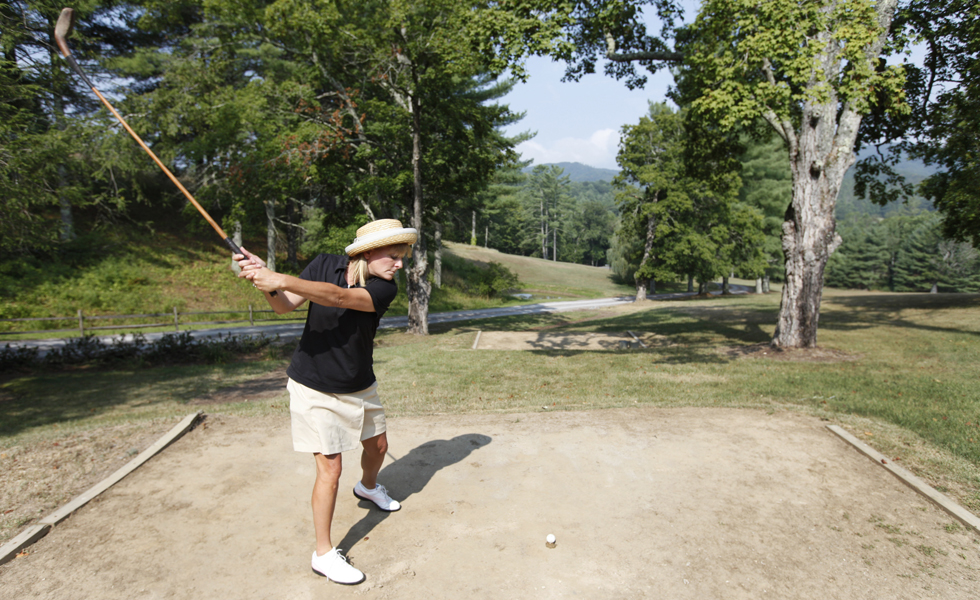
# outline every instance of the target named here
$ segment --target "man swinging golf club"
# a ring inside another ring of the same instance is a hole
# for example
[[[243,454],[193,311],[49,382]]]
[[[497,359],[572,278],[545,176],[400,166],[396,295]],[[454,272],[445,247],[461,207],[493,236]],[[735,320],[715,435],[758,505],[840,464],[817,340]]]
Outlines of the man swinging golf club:
[[[312,496],[316,549],[312,556],[312,571],[340,584],[358,584],[365,578],[331,542],[331,527],[342,464],[342,452],[361,446],[362,479],[354,486],[354,496],[370,501],[383,511],[397,511],[401,507],[376,480],[387,451],[386,423],[373,370],[373,340],[381,318],[398,292],[394,277],[417,238],[417,229],[403,227],[396,219],[382,219],[358,228],[354,242],[345,248],[347,256],[319,254],[298,277],[272,272],[263,261],[246,250],[234,255],[242,270],[239,276],[248,279],[262,292],[277,315],[289,312],[310,301],[304,332],[287,371],[294,450],[315,455],[316,475]]]

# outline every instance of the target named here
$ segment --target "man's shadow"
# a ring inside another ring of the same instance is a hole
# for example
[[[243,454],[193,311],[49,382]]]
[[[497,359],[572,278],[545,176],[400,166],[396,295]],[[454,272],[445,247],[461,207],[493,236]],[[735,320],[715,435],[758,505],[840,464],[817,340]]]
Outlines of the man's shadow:
[[[403,504],[412,495],[420,492],[440,469],[462,461],[473,451],[490,443],[492,438],[485,435],[472,433],[457,436],[449,440],[435,440],[427,442],[415,448],[405,455],[384,467],[379,474],[378,481],[384,484],[392,498]],[[392,513],[379,510],[372,502],[361,500],[359,506],[370,509],[368,513],[351,528],[337,547],[349,550]]]

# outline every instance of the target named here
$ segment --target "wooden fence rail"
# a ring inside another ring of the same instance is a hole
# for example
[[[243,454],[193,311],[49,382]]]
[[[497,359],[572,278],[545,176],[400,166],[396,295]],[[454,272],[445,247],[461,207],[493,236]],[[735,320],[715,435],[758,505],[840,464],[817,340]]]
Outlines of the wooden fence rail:
[[[0,323],[51,321],[77,321],[77,327],[65,329],[46,329],[26,331],[0,331],[0,335],[17,335],[47,333],[78,332],[82,336],[91,331],[106,330],[136,329],[158,327],[173,327],[176,333],[183,326],[246,323],[253,325],[257,322],[288,321],[305,320],[306,309],[295,310],[292,314],[304,312],[303,316],[297,316],[273,318],[263,318],[255,316],[265,313],[275,313],[271,309],[255,310],[250,303],[247,310],[231,310],[180,312],[174,307],[172,313],[157,313],[130,315],[96,315],[86,316],[80,308],[75,316],[67,317],[43,317],[0,319]],[[167,322],[143,323],[95,326],[86,323],[90,321],[134,319],[158,319],[166,316]],[[181,321],[180,317],[204,315],[235,315],[237,314],[248,314],[247,319],[189,321]]]

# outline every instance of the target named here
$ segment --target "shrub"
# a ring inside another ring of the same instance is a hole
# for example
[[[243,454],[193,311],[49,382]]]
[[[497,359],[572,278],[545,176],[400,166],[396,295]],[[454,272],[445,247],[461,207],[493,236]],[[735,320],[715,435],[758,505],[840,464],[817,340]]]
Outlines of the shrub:
[[[12,348],[9,344],[0,351],[0,370],[22,370],[36,368],[62,368],[72,366],[105,366],[122,363],[135,363],[147,365],[199,363],[210,364],[224,363],[238,355],[251,353],[271,345],[274,338],[230,335],[196,339],[188,332],[166,334],[152,342],[147,342],[144,336],[137,334],[128,339],[123,337],[113,338],[108,343],[92,335],[71,339],[63,346],[41,354],[37,348]]]
[[[476,291],[481,295],[488,298],[492,298],[497,297],[504,292],[519,288],[520,284],[519,280],[516,274],[503,265],[495,262],[490,262],[485,269],[482,269],[476,282]]]

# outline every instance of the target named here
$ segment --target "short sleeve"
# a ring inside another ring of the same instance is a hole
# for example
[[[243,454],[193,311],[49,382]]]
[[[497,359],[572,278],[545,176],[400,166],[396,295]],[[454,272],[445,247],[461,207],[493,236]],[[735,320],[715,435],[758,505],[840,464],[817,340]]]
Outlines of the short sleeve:
[[[372,298],[376,313],[379,318],[384,315],[391,303],[397,295],[397,285],[395,282],[379,278],[373,278],[367,282],[365,289],[368,291]]]
[[[319,254],[311,261],[307,265],[302,272],[299,277],[304,280],[309,281],[320,281],[322,278],[317,276],[321,271],[321,266],[326,257],[326,254]]]

